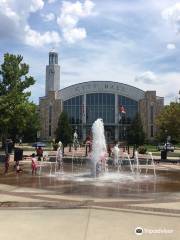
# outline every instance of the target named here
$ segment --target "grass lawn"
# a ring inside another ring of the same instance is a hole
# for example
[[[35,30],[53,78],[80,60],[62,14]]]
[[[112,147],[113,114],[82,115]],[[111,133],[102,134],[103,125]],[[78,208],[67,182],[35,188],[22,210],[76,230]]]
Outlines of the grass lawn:
[[[158,148],[154,145],[145,145],[145,146],[147,149],[147,151],[152,152],[154,156],[160,156],[161,154],[161,152],[156,149]],[[179,149],[180,143],[179,145],[175,145],[175,152],[168,152],[168,157],[180,157],[180,152],[179,151],[177,152],[176,150],[180,149],[180,147]]]
[[[158,152],[157,147],[154,145],[145,145],[145,147],[146,147],[148,152]]]
[[[25,151],[34,151],[35,149],[35,147],[32,147],[32,144],[34,143],[22,143],[22,145],[16,144],[17,149],[19,147],[23,149]],[[52,146],[50,142],[49,144],[47,141],[46,146],[47,147],[43,147],[43,150],[46,151],[51,151],[52,150]]]
[[[179,157],[180,159],[180,153],[176,152],[168,152],[167,156],[170,157]],[[153,152],[153,155],[155,156],[159,156],[162,154],[159,152]]]

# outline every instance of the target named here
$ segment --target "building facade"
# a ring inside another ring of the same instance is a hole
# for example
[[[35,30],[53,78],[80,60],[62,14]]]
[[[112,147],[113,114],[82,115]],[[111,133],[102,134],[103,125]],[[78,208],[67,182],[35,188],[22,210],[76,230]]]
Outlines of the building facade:
[[[46,95],[40,98],[40,118],[42,126],[41,127],[41,139],[55,139],[55,131],[60,114],[63,110],[67,113],[69,121],[73,129],[77,129],[78,135],[81,140],[85,140],[91,129],[93,122],[98,118],[102,118],[105,126],[105,133],[107,141],[111,142],[115,140],[125,140],[127,127],[129,126],[137,113],[140,114],[146,136],[149,140],[153,140],[157,130],[155,120],[164,105],[164,98],[156,96],[156,91],[145,91],[129,85],[117,82],[109,81],[90,81],[72,85],[63,89],[59,89],[60,81],[60,67],[58,64],[58,53],[51,51],[49,54],[49,64],[46,68]]]

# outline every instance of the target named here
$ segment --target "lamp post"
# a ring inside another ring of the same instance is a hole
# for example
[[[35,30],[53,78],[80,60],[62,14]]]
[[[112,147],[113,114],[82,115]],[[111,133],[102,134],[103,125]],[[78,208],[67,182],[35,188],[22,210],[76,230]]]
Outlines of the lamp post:
[[[40,139],[40,131],[38,129],[36,136],[36,141],[37,143]]]
[[[165,133],[165,139],[166,137],[165,146],[165,159],[167,159],[167,145],[168,141],[168,137],[167,133],[168,135],[168,130],[166,128]]]

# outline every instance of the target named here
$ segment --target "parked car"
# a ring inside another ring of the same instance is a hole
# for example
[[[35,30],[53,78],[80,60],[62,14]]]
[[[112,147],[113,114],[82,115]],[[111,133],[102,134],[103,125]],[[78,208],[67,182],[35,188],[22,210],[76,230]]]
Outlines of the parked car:
[[[176,147],[172,144],[170,143],[167,143],[163,144],[158,144],[157,149],[159,150],[157,151],[165,150],[169,151],[174,152],[175,148]]]

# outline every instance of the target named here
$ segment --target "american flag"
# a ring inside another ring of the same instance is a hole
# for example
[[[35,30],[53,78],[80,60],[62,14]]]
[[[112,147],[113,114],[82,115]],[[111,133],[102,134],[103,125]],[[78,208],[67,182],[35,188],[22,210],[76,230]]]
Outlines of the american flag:
[[[119,121],[121,121],[123,115],[127,113],[126,112],[123,105],[122,104],[119,108]]]
[[[125,114],[126,112],[123,105],[121,105],[119,109],[119,112]]]

